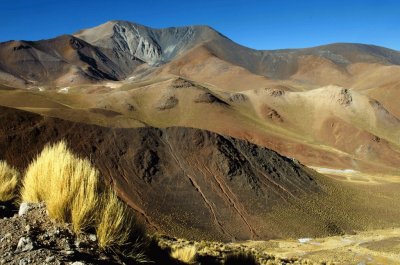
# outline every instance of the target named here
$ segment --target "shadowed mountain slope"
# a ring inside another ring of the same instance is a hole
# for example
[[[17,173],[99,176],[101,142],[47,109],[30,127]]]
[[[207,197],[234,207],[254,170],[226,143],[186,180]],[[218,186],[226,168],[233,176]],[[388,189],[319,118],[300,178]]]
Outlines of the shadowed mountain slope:
[[[72,85],[78,83],[88,83],[106,79],[107,80],[119,80],[126,77],[126,73],[117,65],[113,62],[99,49],[84,41],[69,35],[64,35],[53,39],[34,42],[26,41],[12,41],[0,44],[0,71],[10,74],[21,80],[27,85],[38,85],[42,84],[53,85]]]
[[[329,234],[364,227],[366,218],[359,222],[348,218],[346,207],[353,207],[356,196],[344,187],[337,187],[327,179],[295,161],[281,156],[275,152],[237,139],[201,130],[180,127],[161,129],[150,128],[128,129],[115,129],[77,123],[42,116],[18,110],[2,107],[0,113],[0,158],[23,170],[46,143],[66,139],[72,149],[79,154],[90,157],[103,176],[111,181],[120,195],[137,213],[150,228],[159,232],[191,238],[209,238],[222,240]],[[336,204],[336,201],[348,201],[346,205]],[[335,190],[346,190],[346,195]],[[358,212],[357,208],[351,210]]]

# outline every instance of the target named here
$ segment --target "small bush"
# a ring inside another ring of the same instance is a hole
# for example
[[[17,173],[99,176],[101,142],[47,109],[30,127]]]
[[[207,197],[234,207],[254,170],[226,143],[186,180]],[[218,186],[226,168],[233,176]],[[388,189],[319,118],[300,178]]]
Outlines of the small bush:
[[[196,261],[197,251],[196,247],[192,246],[186,246],[186,247],[174,249],[171,253],[171,257],[178,260],[188,264],[192,264]]]
[[[226,257],[224,264],[227,265],[245,265],[243,264],[250,265],[257,265],[259,264],[256,260],[254,256],[248,253],[234,253],[236,254],[231,254]]]
[[[20,176],[18,171],[12,167],[8,165],[5,161],[0,161],[0,202],[5,202],[13,200],[17,195],[17,188],[19,181]]]

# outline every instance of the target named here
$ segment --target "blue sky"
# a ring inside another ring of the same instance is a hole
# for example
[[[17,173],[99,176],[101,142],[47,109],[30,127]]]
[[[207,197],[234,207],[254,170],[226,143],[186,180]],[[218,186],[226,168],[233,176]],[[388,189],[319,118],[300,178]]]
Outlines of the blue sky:
[[[54,37],[63,34],[70,34],[84,28],[92,27],[110,20],[118,19],[131,21],[157,28],[162,27],[202,24],[209,25],[240,44],[257,49],[268,49],[308,47],[337,42],[352,42],[374,44],[400,50],[400,0],[350,0],[346,1],[284,0],[220,0],[184,1],[172,0],[168,1],[154,0],[114,0],[110,1],[100,0],[95,1],[89,0],[0,0],[0,41],[15,39],[35,40]]]

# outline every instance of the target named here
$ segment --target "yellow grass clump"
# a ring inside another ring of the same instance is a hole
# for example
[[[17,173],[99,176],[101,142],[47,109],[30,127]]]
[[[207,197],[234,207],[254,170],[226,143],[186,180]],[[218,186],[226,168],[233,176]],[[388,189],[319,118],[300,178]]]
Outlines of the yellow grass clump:
[[[127,205],[122,202],[110,188],[109,190],[103,193],[100,201],[101,207],[96,224],[96,232],[99,246],[103,249],[115,249],[122,250],[124,255],[133,259],[138,263],[146,263],[150,262],[144,251],[147,242],[143,231],[135,225],[136,223],[132,212]]]
[[[45,201],[50,217],[60,221],[71,222],[75,232],[79,232],[87,228],[93,224],[100,189],[99,174],[97,170],[91,165],[90,161],[78,157],[69,151],[65,142],[63,141],[53,145],[47,145],[38,157],[29,166],[26,172],[21,193],[22,200],[28,202],[38,202]]]
[[[12,167],[8,165],[5,161],[0,161],[0,201],[4,202],[7,201],[13,200],[16,196],[16,192],[19,181],[20,176],[18,171]]]
[[[140,250],[145,238],[141,230],[136,227],[133,214],[127,205],[120,200],[111,188],[106,188],[100,180],[99,172],[92,166],[89,160],[80,158],[69,151],[66,142],[62,141],[53,145],[47,145],[38,157],[29,166],[22,184],[21,196],[23,201],[30,202],[45,202],[50,216],[58,221],[71,223],[75,233],[79,233],[90,228],[96,231],[99,246],[104,249],[111,248],[130,249],[128,253],[138,261],[145,259]]]
[[[113,191],[108,192],[104,193],[101,199],[103,206],[101,210],[97,226],[97,236],[100,247],[104,248],[111,245],[116,246],[120,246],[125,244],[129,241],[130,237],[130,231],[134,222],[133,217],[126,205],[120,201]],[[112,227],[109,225],[112,224]]]
[[[197,250],[195,246],[184,246],[186,247],[178,248],[174,249],[171,253],[171,257],[178,260],[188,264],[192,264],[195,263],[197,254]]]

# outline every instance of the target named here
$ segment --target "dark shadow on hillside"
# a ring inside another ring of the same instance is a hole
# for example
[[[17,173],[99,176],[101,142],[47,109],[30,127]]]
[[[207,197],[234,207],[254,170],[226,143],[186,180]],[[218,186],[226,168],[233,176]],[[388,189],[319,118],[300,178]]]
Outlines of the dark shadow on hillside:
[[[199,256],[197,259],[197,260],[201,265],[205,264],[203,265],[221,265],[221,264],[215,257],[209,256]]]
[[[171,258],[170,254],[171,252],[169,248],[163,249],[159,246],[156,240],[157,239],[151,239],[149,243],[147,248],[146,249],[146,255],[154,262],[151,264],[170,265],[182,265],[186,264],[179,261],[172,258]]]
[[[224,265],[245,265],[243,264],[250,265],[256,265],[260,264],[258,263],[253,255],[246,253],[238,253],[234,254],[228,255],[225,261]]]

